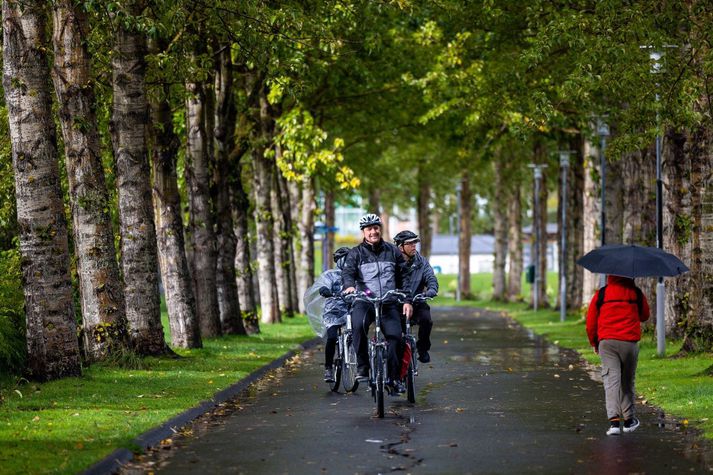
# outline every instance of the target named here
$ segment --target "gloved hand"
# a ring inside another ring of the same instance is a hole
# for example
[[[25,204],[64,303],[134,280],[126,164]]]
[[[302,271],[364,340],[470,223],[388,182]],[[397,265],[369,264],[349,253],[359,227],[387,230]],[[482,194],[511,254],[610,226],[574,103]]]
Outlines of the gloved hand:
[[[424,294],[425,297],[428,298],[432,298],[436,297],[437,293],[436,291],[432,290],[427,290]]]
[[[325,287],[327,286],[323,286],[319,289],[319,293],[322,297],[329,298],[327,297],[332,297],[332,293],[329,288]]]

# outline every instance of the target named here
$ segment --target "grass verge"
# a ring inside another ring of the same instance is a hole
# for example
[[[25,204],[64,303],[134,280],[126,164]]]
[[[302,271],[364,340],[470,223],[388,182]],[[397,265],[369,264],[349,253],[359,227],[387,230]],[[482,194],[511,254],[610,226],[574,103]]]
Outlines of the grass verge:
[[[666,357],[657,357],[655,335],[650,331],[642,334],[636,384],[637,392],[642,401],[656,406],[673,415],[684,424],[701,430],[707,440],[713,440],[713,378],[707,370],[713,366],[713,355],[705,354],[677,357],[682,342],[667,340]],[[490,301],[488,291],[490,287],[489,273],[473,277],[473,295],[484,297],[478,300],[457,302],[451,297],[438,297],[433,305],[454,305],[478,307],[504,312],[535,333],[544,336],[552,343],[578,351],[589,362],[599,366],[599,357],[589,345],[586,335],[584,313],[569,314],[564,322],[560,322],[559,311],[528,309],[525,303],[502,303]],[[447,285],[455,276],[439,276],[439,281]]]
[[[3,390],[4,403],[0,407],[0,473],[77,473],[120,447],[132,449],[131,442],[136,436],[205,400],[314,336],[306,318],[299,316],[275,325],[261,325],[262,334],[250,336],[228,336],[204,341],[204,349],[176,351],[182,358],[145,358],[139,361],[141,369],[127,369],[97,364],[85,369],[82,377],[65,379],[42,384],[25,382],[17,387]]]

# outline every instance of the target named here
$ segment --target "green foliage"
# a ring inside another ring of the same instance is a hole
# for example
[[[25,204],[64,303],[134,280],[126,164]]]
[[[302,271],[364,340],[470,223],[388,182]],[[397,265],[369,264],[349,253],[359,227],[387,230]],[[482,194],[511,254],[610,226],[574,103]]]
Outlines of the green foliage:
[[[25,327],[24,300],[21,281],[20,254],[18,250],[0,251],[0,381],[11,375],[20,375],[24,367],[26,356]]]

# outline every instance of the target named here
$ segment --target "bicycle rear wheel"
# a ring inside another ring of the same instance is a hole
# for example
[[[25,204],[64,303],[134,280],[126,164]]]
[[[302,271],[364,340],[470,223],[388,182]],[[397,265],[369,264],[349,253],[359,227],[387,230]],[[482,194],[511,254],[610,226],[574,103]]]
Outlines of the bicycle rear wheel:
[[[383,347],[376,347],[374,366],[376,390],[377,415],[380,419],[384,417],[384,390],[385,380]]]
[[[357,360],[356,351],[353,345],[351,335],[348,334],[343,336],[344,346],[344,355],[342,359],[342,381],[343,387],[346,392],[352,392],[356,391],[359,385],[359,381],[357,379]]]

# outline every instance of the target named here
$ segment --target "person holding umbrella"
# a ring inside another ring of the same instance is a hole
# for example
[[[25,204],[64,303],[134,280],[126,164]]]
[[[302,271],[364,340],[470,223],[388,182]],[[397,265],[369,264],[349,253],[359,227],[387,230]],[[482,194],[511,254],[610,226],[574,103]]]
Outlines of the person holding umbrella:
[[[638,361],[639,342],[641,335],[641,323],[649,318],[650,311],[647,299],[631,278],[612,275],[608,275],[607,284],[596,292],[589,305],[586,321],[586,328],[590,344],[600,356],[601,360],[607,415],[610,425],[606,435],[617,435],[635,431],[641,423],[635,415],[635,374]]]
[[[635,415],[635,374],[638,361],[639,342],[641,335],[641,323],[649,318],[650,311],[647,299],[634,282],[634,277],[657,276],[675,276],[690,270],[677,257],[657,248],[633,245],[606,245],[591,251],[576,262],[592,272],[608,275],[607,284],[596,292],[589,305],[586,321],[586,329],[590,344],[600,356],[601,360],[607,414],[610,424],[606,434],[611,435],[634,432],[641,423]]]

